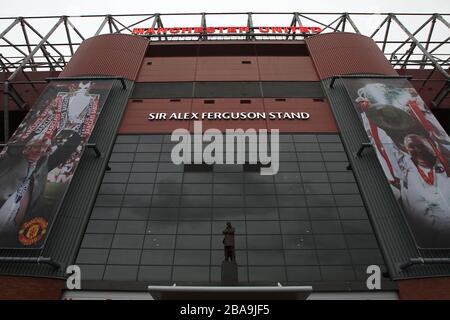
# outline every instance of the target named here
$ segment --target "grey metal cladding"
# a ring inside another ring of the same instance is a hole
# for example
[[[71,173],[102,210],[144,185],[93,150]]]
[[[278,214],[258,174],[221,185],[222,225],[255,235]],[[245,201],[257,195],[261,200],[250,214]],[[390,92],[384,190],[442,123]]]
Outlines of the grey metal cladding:
[[[65,278],[65,268],[75,261],[97,194],[114,144],[117,131],[129,97],[133,88],[133,81],[125,80],[127,89],[123,91],[121,83],[117,80],[114,84],[93,132],[89,142],[96,143],[102,154],[102,158],[96,158],[94,151],[86,148],[59,212],[56,218],[45,247],[41,255],[45,257],[50,257],[55,261],[61,264],[62,268],[58,271],[53,270],[50,266],[42,264],[0,263],[0,275],[15,275],[38,276],[60,278]],[[0,250],[0,256],[23,256],[36,257],[37,252],[24,250]]]
[[[258,82],[196,82],[195,84],[194,97],[204,98],[213,97],[225,97],[223,98],[231,97],[261,97],[261,92],[260,87]]]
[[[133,99],[152,99],[165,98],[169,99],[178,98],[259,98],[263,97],[306,98],[323,98],[324,94],[320,82],[316,81],[224,81],[198,81],[196,82],[172,82],[168,83],[148,82],[136,83],[132,96]]]
[[[436,276],[450,276],[450,265],[421,265],[413,266],[404,271],[400,270],[399,264],[406,261],[410,258],[425,257],[430,258],[449,257],[449,252],[445,250],[419,250],[416,246],[407,224],[406,220],[392,192],[373,148],[365,149],[362,156],[358,158],[354,156],[361,144],[369,140],[361,122],[352,104],[341,79],[336,79],[333,88],[329,88],[331,81],[330,77],[322,82],[323,87],[329,101],[341,134],[342,141],[350,162],[372,225],[375,231],[377,239],[390,275],[391,279],[403,279]]]
[[[319,82],[309,81],[300,82],[286,81],[277,81],[275,82],[270,81],[266,82],[261,82],[262,86],[262,90],[264,94],[264,97],[268,97],[305,98],[323,98],[324,94]]]
[[[193,93],[193,82],[174,82],[166,83],[162,82],[160,83],[154,82],[156,83],[136,83],[133,91],[132,98],[134,99],[157,98],[186,98],[192,97]]]

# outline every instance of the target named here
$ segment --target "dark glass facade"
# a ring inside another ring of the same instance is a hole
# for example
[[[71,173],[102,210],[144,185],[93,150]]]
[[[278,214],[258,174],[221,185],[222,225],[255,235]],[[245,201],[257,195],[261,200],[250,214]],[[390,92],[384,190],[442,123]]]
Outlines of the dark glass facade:
[[[338,134],[281,134],[280,139],[280,170],[274,176],[263,176],[244,165],[215,164],[211,167],[201,166],[196,171],[172,163],[170,155],[174,143],[170,141],[170,135],[118,135],[109,164],[110,170],[106,172],[77,259],[85,280],[107,280],[140,281],[159,284],[221,284],[221,265],[224,257],[222,232],[229,220],[235,228],[236,254],[239,283],[252,285],[281,283],[292,285],[335,283],[342,289],[342,283],[365,285],[367,266],[373,264],[382,265],[383,261],[352,172],[347,169],[348,161]]]

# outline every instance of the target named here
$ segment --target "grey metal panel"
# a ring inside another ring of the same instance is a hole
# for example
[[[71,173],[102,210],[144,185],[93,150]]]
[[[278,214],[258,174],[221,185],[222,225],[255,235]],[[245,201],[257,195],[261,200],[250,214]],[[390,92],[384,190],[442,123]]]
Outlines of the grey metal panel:
[[[164,83],[144,82],[142,83],[136,83],[132,96],[133,99],[158,98],[188,98],[192,97],[193,93],[193,82],[172,82]]]
[[[266,97],[305,98],[323,98],[324,94],[320,82],[316,81],[228,81],[200,81],[198,82],[168,82],[164,83],[152,82],[146,82],[136,83],[132,96],[133,99],[181,98],[242,98],[249,97],[253,98]]]
[[[309,98],[323,98],[324,94],[321,86],[319,82],[309,81],[300,82],[286,81],[268,81],[266,82],[262,82],[262,89],[265,97],[276,97]]]
[[[215,97],[231,98],[240,97],[261,97],[261,93],[260,86],[259,82],[249,82],[231,81],[229,82],[196,82],[195,84],[194,97],[204,98]]]
[[[342,80],[337,78],[332,89],[328,88],[332,79],[325,79],[323,83],[324,90],[330,102],[332,110],[341,133],[341,137],[364,201],[373,227],[391,277],[397,279],[419,278],[450,275],[450,265],[419,265],[411,267],[402,272],[397,265],[410,259],[421,256],[426,257],[448,257],[450,252],[445,250],[423,250],[419,252],[412,237],[406,221],[385,177],[383,170],[372,148],[365,150],[360,158],[354,156],[362,143],[369,142],[367,135],[347,93]]]
[[[102,154],[102,158],[96,158],[93,150],[87,149],[84,153],[72,181],[59,213],[55,220],[54,225],[41,256],[50,257],[62,265],[61,270],[56,271],[47,265],[8,263],[0,263],[0,275],[15,275],[38,276],[61,278],[65,277],[65,268],[74,262],[99,188],[111,153],[119,125],[129,97],[133,88],[133,81],[125,80],[128,89],[123,90],[120,81],[115,81],[99,119],[90,138],[90,143],[96,143]],[[37,251],[0,250],[0,256],[20,256],[32,257],[38,255]]]

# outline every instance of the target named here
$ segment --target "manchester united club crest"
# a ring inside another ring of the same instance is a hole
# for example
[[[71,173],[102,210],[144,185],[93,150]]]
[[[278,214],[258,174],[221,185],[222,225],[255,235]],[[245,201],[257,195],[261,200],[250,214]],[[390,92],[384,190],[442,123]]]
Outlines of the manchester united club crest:
[[[21,244],[28,246],[35,244],[41,240],[47,231],[48,222],[44,218],[40,217],[36,217],[24,223],[19,231],[19,235],[18,238]]]

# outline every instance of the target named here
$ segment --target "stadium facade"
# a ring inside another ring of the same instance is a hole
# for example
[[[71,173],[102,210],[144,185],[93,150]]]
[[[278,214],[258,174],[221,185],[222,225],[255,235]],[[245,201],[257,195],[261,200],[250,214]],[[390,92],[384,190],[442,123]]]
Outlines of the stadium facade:
[[[350,14],[342,14],[331,25],[310,19],[307,26],[300,23],[307,16],[295,13],[289,26],[253,26],[251,13],[244,26],[207,27],[205,14],[199,14],[203,26],[163,28],[164,15],[153,15],[137,24],[120,27],[118,17],[106,16],[96,36],[84,39],[75,51],[70,39],[66,45],[73,53],[69,61],[58,59],[57,45],[48,41],[52,30],[60,27],[80,35],[68,17],[62,17],[35,47],[27,42],[31,51],[16,62],[2,54],[4,146],[0,168],[2,186],[0,220],[0,298],[91,298],[194,297],[188,288],[202,288],[206,294],[224,295],[219,288],[263,288],[269,298],[276,298],[278,288],[298,288],[297,298],[450,299],[450,140],[449,136],[448,59],[433,57],[432,46],[448,46],[448,39],[439,44],[416,39],[417,32],[407,30],[395,14],[387,14],[379,29],[397,23],[407,35],[410,47],[399,60],[389,61],[383,51],[388,43],[360,34]],[[279,130],[279,169],[272,175],[260,175],[261,163],[173,163],[171,133],[178,128],[191,133],[201,119],[202,133],[210,129]],[[235,231],[232,265],[224,260],[223,230],[230,221]],[[76,265],[81,269],[81,290],[68,290],[66,281]],[[16,18],[1,35],[2,41],[14,27],[32,28],[28,18]],[[449,26],[445,15],[430,15],[427,24]],[[40,49],[44,64],[35,63]],[[353,27],[352,32],[343,32],[346,24]],[[108,24],[110,33],[99,32]]]

